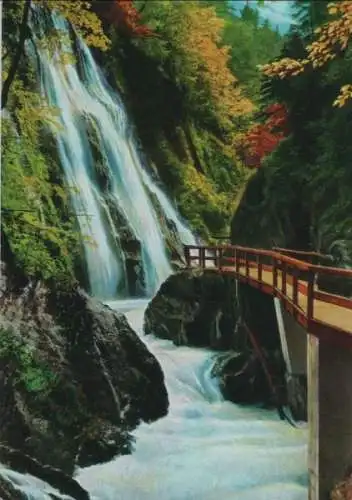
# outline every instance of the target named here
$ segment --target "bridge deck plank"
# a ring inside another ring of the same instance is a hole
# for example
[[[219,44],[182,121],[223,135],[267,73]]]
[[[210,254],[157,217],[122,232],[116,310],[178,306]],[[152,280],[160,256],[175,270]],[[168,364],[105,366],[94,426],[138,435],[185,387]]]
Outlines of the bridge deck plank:
[[[343,330],[352,336],[352,310],[316,299],[314,301],[314,318],[320,321]],[[298,304],[306,314],[307,311],[307,296],[300,291],[298,294]],[[271,286],[273,286],[273,276],[272,272],[263,269],[262,274],[262,281]],[[249,269],[249,276],[252,278],[257,279],[258,273],[258,269],[254,267]],[[293,287],[287,282],[287,295],[291,300],[293,297]],[[227,273],[235,273],[235,268],[231,267],[226,267],[221,270]],[[281,288],[282,283],[281,274],[279,271],[278,276],[278,288]],[[240,270],[240,274],[244,277],[246,276],[246,270],[242,267]],[[299,281],[303,289],[305,286],[305,282]]]

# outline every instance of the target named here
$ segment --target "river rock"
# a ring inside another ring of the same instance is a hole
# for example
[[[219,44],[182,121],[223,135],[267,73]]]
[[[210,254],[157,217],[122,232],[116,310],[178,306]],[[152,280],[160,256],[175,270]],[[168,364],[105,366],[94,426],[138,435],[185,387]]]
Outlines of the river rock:
[[[219,356],[214,364],[212,372],[219,380],[220,389],[225,399],[240,404],[255,404],[272,402],[272,395],[270,392],[260,360],[251,352],[233,352]]]
[[[230,295],[235,285],[231,278],[225,277],[213,271],[193,269],[195,270],[182,270],[169,277],[162,285],[156,295],[149,304],[146,310],[144,320],[144,329],[146,334],[153,334],[161,338],[172,340],[177,345],[185,345],[201,347],[209,347],[215,349],[228,349],[232,347],[234,342],[234,330],[236,323],[236,308],[235,301],[231,299]]]
[[[86,490],[80,486],[76,480],[59,470],[49,466],[43,465],[31,457],[17,450],[12,449],[7,446],[0,445],[0,457],[1,463],[10,469],[25,474],[29,474],[36,477],[49,484],[63,494],[67,495],[76,500],[89,500],[90,496]],[[0,479],[0,492],[2,500],[24,500],[29,497],[17,490],[11,482],[3,475]]]
[[[92,299],[79,288],[68,289],[33,281],[21,282],[13,279],[14,273],[3,273],[1,285],[0,354],[0,442],[31,456],[44,464],[58,468],[71,475],[75,466],[85,466],[111,459],[114,455],[130,453],[132,448],[132,439],[129,433],[140,421],[150,422],[167,414],[168,398],[160,365],[129,325],[124,315],[120,314]],[[10,270],[2,263],[2,271]]]

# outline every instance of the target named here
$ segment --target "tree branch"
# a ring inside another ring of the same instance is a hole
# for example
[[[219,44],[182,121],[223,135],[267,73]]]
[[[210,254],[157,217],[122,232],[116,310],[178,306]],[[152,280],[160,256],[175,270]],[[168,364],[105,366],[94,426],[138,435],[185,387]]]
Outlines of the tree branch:
[[[11,85],[16,75],[22,54],[23,54],[24,46],[27,36],[27,27],[31,2],[31,0],[25,0],[23,15],[20,28],[20,34],[17,49],[11,66],[9,72],[8,76],[3,85],[1,96],[1,109],[5,108],[7,103],[9,93]]]
[[[139,13],[142,13],[145,8],[147,4],[147,0],[145,0],[141,7],[138,9]]]

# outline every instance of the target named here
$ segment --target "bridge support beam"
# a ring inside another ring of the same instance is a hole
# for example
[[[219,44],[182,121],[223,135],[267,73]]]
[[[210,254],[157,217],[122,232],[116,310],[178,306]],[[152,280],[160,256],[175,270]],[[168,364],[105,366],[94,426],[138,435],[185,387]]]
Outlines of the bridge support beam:
[[[308,340],[307,362],[308,366],[308,412],[309,434],[308,455],[309,477],[309,500],[325,500],[329,498],[329,494],[335,485],[344,478],[348,469],[352,466],[352,350],[336,346],[326,342],[321,342],[310,334]]]
[[[274,303],[283,356],[285,362],[287,375],[286,381],[288,396],[288,404],[295,419],[302,420],[306,418],[306,386],[307,364],[307,336],[306,332],[300,324],[296,322],[292,316],[283,308],[281,302],[278,298],[274,298]]]

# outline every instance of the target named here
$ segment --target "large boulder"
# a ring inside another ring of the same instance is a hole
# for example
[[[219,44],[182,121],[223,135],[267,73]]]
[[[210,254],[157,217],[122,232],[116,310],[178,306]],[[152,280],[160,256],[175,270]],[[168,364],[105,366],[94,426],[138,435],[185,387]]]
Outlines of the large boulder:
[[[177,345],[185,345],[201,347],[209,347],[215,349],[228,349],[233,347],[234,339],[233,333],[237,320],[236,303],[233,299],[235,284],[230,277],[225,277],[214,271],[193,269],[195,270],[182,270],[169,277],[162,285],[159,290],[146,309],[144,321],[144,329],[146,334],[152,333],[161,338],[172,340]]]
[[[59,468],[68,474],[72,473],[75,466],[85,466],[111,459],[114,455],[130,453],[132,448],[132,439],[129,433],[141,421],[150,422],[167,414],[168,398],[160,365],[129,325],[125,317],[89,297],[80,288],[62,289],[53,284],[49,287],[39,282],[13,283],[12,275],[3,272],[1,285],[0,354],[0,442],[38,459],[41,463]]]
[[[273,405],[278,403],[274,398],[275,394],[271,391],[271,387],[268,383],[264,369],[261,361],[253,351],[245,352],[232,352],[218,356],[211,373],[219,379],[219,385],[222,393],[227,400],[240,404],[260,404]],[[268,353],[265,357],[265,361],[271,368],[271,373],[275,367],[276,381],[281,371],[280,357],[275,353]]]

